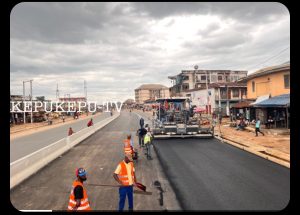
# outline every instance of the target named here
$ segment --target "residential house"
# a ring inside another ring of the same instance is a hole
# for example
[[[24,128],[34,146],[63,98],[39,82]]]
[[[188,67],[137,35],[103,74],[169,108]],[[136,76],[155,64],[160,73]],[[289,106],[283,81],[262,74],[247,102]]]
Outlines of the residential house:
[[[270,117],[274,119],[277,127],[289,127],[289,118],[290,112],[289,108],[290,102],[289,98],[290,92],[290,62],[283,64],[275,66],[263,68],[253,73],[242,79],[238,80],[239,83],[247,83],[247,99],[256,100],[253,103],[249,104],[249,108],[255,108],[255,115],[251,117],[252,119],[259,118],[263,124],[266,123],[268,118]]]
[[[137,104],[144,104],[145,101],[151,99],[149,100],[154,100],[158,98],[170,97],[169,96],[169,88],[163,85],[159,84],[144,84],[142,85],[136,89],[135,90],[135,100]]]
[[[194,105],[200,108],[205,108],[207,113],[217,112],[221,112],[223,116],[230,116],[230,111],[231,106],[246,98],[246,83],[226,82],[224,83],[214,83],[208,84],[207,88],[205,87],[188,90],[185,91],[183,96],[189,97],[191,100],[191,105]]]
[[[247,76],[247,71],[231,70],[200,70],[197,69],[193,70],[182,70],[180,74],[174,76],[170,76],[167,78],[171,79],[173,85],[170,89],[170,96],[182,96],[184,95],[186,91],[195,89],[204,88],[206,87],[206,84],[217,83],[226,83],[233,82],[237,81],[237,80]]]

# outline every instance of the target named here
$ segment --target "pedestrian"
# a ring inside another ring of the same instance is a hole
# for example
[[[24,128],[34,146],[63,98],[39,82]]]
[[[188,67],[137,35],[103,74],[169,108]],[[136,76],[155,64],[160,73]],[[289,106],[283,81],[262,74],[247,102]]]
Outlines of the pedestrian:
[[[140,123],[140,127],[143,128],[144,124],[144,119],[142,118],[140,118],[140,122],[138,123]]]
[[[87,127],[89,127],[93,125],[93,122],[92,117],[88,123],[87,122]]]
[[[110,116],[114,115],[113,114],[111,110],[110,112]]]
[[[217,116],[214,114],[213,113],[212,120],[212,128],[213,130],[215,126],[216,128],[217,120]]]
[[[83,182],[87,180],[87,176],[86,178],[87,173],[84,168],[79,168],[77,169],[76,170],[76,176],[77,178],[73,183],[70,196],[69,197],[68,211],[87,211],[91,210],[90,204],[86,190],[83,185]]]
[[[221,126],[222,122],[222,113],[219,113],[219,123]]]
[[[149,159],[153,159],[151,157],[151,149],[150,151],[152,142],[152,136],[150,132],[150,128],[149,128],[147,133],[144,138],[144,143],[146,147],[146,153],[145,153],[147,156],[148,161]]]
[[[129,211],[133,211],[133,186],[136,186],[136,179],[132,156],[131,154],[126,154],[124,160],[119,163],[113,175],[114,179],[121,185],[119,189],[119,211],[123,211],[125,205],[126,197],[127,195],[128,199],[128,207]]]
[[[69,127],[68,136],[70,136],[74,133],[76,133],[71,129],[73,128]]]
[[[142,147],[144,147],[144,137],[147,132],[147,130],[146,129],[142,127],[143,128],[138,129],[137,132],[139,139],[139,145],[140,149]]]
[[[256,120],[255,128],[256,136],[258,136],[258,132],[261,133],[264,137],[264,133],[260,131],[260,124],[261,122],[259,118]]]
[[[64,115],[62,116],[63,124],[65,122],[65,118]]]
[[[237,126],[236,130],[245,130],[246,125],[244,120],[242,117],[240,121],[237,125]]]
[[[269,130],[272,126],[274,122],[273,118],[271,117],[273,116],[269,116],[269,119],[267,121],[267,128],[269,128]]]

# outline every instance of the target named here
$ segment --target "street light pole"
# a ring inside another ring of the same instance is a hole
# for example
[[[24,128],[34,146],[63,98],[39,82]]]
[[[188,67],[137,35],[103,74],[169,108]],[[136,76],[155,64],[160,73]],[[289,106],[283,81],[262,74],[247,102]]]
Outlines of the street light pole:
[[[23,81],[23,115],[24,113],[23,118],[23,122],[25,125],[26,121],[25,108],[25,81]]]
[[[206,70],[206,83],[207,97],[207,115],[209,115],[209,100],[208,87],[208,79],[207,81],[208,77],[207,71]]]
[[[227,99],[226,104],[226,116],[229,110],[229,106],[228,93],[228,85],[227,84],[225,85],[226,89],[226,101]]]
[[[32,96],[32,81],[34,80],[30,80],[30,87],[31,91],[30,96],[31,94],[30,98],[31,96],[31,123],[33,123],[33,113],[32,108],[33,110]]]

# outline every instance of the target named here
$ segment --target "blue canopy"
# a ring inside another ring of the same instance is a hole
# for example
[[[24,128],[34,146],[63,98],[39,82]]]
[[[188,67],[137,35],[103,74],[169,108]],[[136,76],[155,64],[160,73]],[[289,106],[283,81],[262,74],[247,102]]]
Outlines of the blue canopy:
[[[290,94],[285,94],[281,95],[269,98],[270,99],[267,99],[255,104],[254,107],[289,107],[290,105]]]

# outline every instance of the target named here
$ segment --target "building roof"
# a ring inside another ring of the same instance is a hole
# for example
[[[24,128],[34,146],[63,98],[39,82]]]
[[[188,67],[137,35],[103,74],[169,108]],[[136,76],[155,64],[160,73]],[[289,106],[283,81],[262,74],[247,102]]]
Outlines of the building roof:
[[[284,94],[282,95],[276,96],[262,101],[254,105],[256,107],[289,107],[290,105],[290,94]]]
[[[264,94],[266,95],[262,95],[257,98],[255,102],[251,103],[251,105],[255,105],[261,102],[270,98],[270,94]]]
[[[250,107],[250,105],[252,101],[246,100],[248,101],[242,101],[237,103],[231,106],[234,108],[238,108],[236,109]]]
[[[181,102],[185,101],[189,99],[188,97],[171,97],[169,98],[159,98],[155,100],[158,102],[165,102],[163,101],[172,102]]]
[[[139,89],[148,90],[163,89],[167,89],[169,88],[165,86],[160,84],[144,84],[139,87],[134,90],[141,90]]]
[[[156,103],[155,99],[148,99],[144,101],[145,104],[154,103]]]
[[[266,67],[259,70],[251,74],[246,77],[244,77],[238,80],[239,82],[242,81],[250,80],[251,79],[273,73],[285,71],[290,71],[290,65],[289,61],[286,63],[274,66]]]
[[[124,104],[134,104],[135,103],[134,99],[128,99],[124,101]]]

